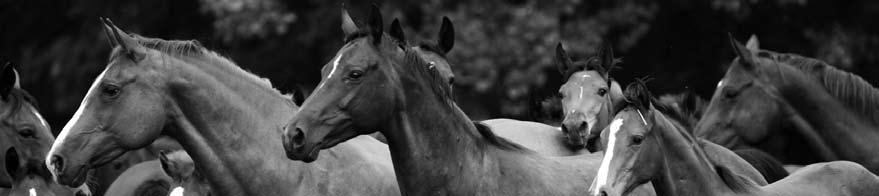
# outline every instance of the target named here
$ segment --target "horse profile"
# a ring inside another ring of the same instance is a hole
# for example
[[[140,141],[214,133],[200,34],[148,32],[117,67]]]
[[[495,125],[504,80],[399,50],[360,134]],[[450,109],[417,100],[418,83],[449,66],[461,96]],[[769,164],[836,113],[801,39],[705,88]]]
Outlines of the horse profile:
[[[216,195],[399,195],[386,145],[368,137],[355,138],[330,150],[337,157],[329,156],[310,164],[291,161],[285,158],[280,138],[282,127],[299,109],[289,98],[273,88],[267,80],[245,71],[227,59],[191,41],[169,41],[125,33],[105,18],[104,27],[113,48],[107,67],[95,80],[77,111],[67,124],[47,155],[46,165],[61,184],[76,186],[84,182],[84,175],[87,170],[100,166],[128,151],[146,146],[164,134],[178,141],[196,165],[196,171],[203,175]]]
[[[733,46],[738,57],[733,60],[723,79],[719,82],[705,114],[696,127],[695,133],[730,148],[753,147],[763,150],[779,158],[786,163],[804,164],[838,160],[847,160],[859,163],[874,172],[879,172],[879,142],[879,107],[879,91],[858,76],[835,68],[821,61],[792,54],[784,54],[760,49],[753,38],[745,47],[733,40]]]
[[[633,188],[641,184],[652,182],[657,194],[662,196],[681,195],[768,195],[776,196],[817,195],[825,196],[840,195],[872,195],[879,192],[879,179],[862,166],[852,162],[842,161],[815,164],[808,166],[785,178],[769,185],[761,186],[724,166],[711,161],[707,152],[698,143],[698,139],[689,132],[677,114],[662,109],[654,101],[642,83],[633,83],[625,92],[629,104],[617,115],[609,127],[605,130],[609,138],[608,148],[600,168],[588,194],[595,196],[610,196],[629,195]]]
[[[566,157],[548,158],[477,127],[452,101],[450,87],[437,71],[414,52],[399,45],[382,31],[381,18],[373,14],[366,28],[361,29],[349,22],[342,22],[347,42],[322,70],[322,80],[286,128],[283,138],[288,157],[306,162],[318,160],[321,151],[360,135],[366,135],[378,131],[387,137],[398,182],[404,195],[575,195],[587,188],[594,170],[580,165],[597,165],[600,158],[594,154]],[[640,194],[651,195],[649,188],[645,187]]]
[[[39,113],[35,99],[28,93],[20,87],[20,77],[14,67],[7,63],[0,68],[0,119],[0,156],[0,167],[0,186],[0,195],[22,196],[27,195],[73,196],[78,195],[90,195],[88,187],[84,186],[74,189],[57,184],[53,181],[49,172],[42,164],[44,155],[48,150],[54,138],[47,123]]]

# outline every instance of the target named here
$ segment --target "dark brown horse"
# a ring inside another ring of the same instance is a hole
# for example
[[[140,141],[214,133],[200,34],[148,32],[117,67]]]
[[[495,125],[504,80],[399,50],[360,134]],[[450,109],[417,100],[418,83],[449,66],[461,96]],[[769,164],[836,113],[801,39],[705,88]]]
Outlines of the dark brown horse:
[[[381,18],[374,16],[362,30],[351,23],[343,22],[347,42],[336,55],[322,70],[323,79],[285,130],[284,145],[289,158],[309,162],[316,160],[322,149],[329,148],[357,136],[379,131],[387,137],[401,189],[405,195],[576,195],[587,188],[595,168],[583,167],[578,165],[597,165],[600,158],[594,154],[560,158],[548,158],[496,136],[489,130],[477,127],[452,101],[448,83],[414,52],[397,44],[382,32]],[[650,195],[649,189],[642,189],[641,194]]]
[[[292,161],[285,158],[280,139],[282,128],[298,109],[291,99],[273,88],[269,81],[247,72],[229,60],[191,41],[170,41],[127,34],[105,19],[105,29],[113,48],[108,65],[90,88],[78,110],[67,124],[47,155],[47,165],[61,184],[78,185],[84,182],[84,175],[87,170],[103,165],[127,151],[145,147],[164,134],[178,141],[193,160],[199,173],[203,174],[217,195],[399,195],[387,146],[369,137],[355,138],[330,150],[335,156],[328,156],[311,164]]]
[[[13,66],[6,64],[0,68],[0,109],[0,134],[0,165],[0,180],[3,187],[0,187],[0,195],[11,195],[15,196],[26,195],[57,195],[61,196],[86,195],[91,194],[86,186],[76,189],[72,189],[58,184],[53,181],[49,172],[42,164],[44,155],[48,151],[54,139],[49,126],[37,110],[35,99],[20,87],[20,78]]]
[[[788,163],[804,164],[837,160],[848,160],[862,164],[874,172],[879,172],[879,139],[879,91],[860,77],[837,69],[821,61],[792,54],[784,54],[758,49],[756,41],[749,41],[748,48],[733,40],[733,45],[738,58],[733,60],[725,76],[719,83],[706,112],[696,128],[695,133],[730,148],[745,146],[755,147],[766,151]]]
[[[874,195],[879,192],[879,179],[862,166],[852,162],[843,161],[814,164],[806,167],[788,177],[769,185],[761,186],[731,170],[727,167],[711,161],[707,152],[698,144],[697,138],[690,134],[673,113],[667,113],[658,109],[644,86],[634,84],[641,87],[631,87],[626,89],[626,96],[630,104],[617,115],[606,131],[609,136],[608,150],[588,194],[596,196],[609,196],[628,195],[636,186],[652,181],[658,195],[666,196],[679,195],[763,195],[779,196],[786,195],[792,196],[809,195],[823,196],[842,195]]]

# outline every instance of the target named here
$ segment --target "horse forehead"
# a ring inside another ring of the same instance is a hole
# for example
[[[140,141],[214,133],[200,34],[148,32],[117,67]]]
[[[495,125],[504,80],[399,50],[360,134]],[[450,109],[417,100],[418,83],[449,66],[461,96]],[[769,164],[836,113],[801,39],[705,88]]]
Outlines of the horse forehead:
[[[590,87],[605,86],[607,81],[597,72],[593,70],[585,70],[583,71],[575,72],[570,76],[566,82],[566,84],[570,84],[580,86],[586,87]]]

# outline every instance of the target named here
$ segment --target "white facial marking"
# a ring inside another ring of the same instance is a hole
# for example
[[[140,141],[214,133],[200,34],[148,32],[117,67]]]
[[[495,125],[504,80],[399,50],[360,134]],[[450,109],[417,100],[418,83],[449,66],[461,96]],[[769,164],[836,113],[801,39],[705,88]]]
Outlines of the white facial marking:
[[[37,196],[37,194],[34,188],[31,188],[27,191],[29,192],[29,196]]]
[[[327,76],[325,81],[322,81],[320,82],[318,87],[314,89],[313,93],[314,92],[316,92],[324,86],[325,82],[333,76],[335,71],[336,71],[340,60],[344,54],[344,52],[341,52],[334,58],[332,67],[329,74]]]
[[[638,113],[641,119],[645,126],[647,125],[646,119],[644,117],[640,111],[641,110],[635,110],[639,112]]]
[[[582,99],[583,93],[583,88],[581,85],[579,88],[580,92],[579,93],[579,99]]]
[[[607,181],[610,164],[613,157],[614,148],[616,140],[616,135],[624,121],[622,118],[616,119],[610,124],[609,142],[596,177],[593,189],[593,194],[596,195],[599,193],[599,188],[607,184]]]
[[[169,195],[170,196],[182,196],[185,194],[183,194],[185,190],[184,189],[184,188],[178,186],[173,189]]]
[[[45,119],[41,116],[41,115],[35,108],[31,107],[31,110],[34,115],[40,120],[42,126],[49,128],[49,126]]]
[[[720,88],[723,84],[723,80],[720,80],[718,83],[716,88]]]
[[[103,79],[111,66],[108,66],[94,81],[85,97],[83,99],[79,107],[73,116],[66,124],[59,135],[54,141],[52,146],[45,159],[45,163],[53,177],[57,178],[58,175],[54,169],[54,165],[50,164],[51,157],[63,143],[66,139],[70,133],[72,128],[80,119],[85,108],[87,108],[87,100],[92,97],[94,92],[98,91],[97,89],[100,83]]]

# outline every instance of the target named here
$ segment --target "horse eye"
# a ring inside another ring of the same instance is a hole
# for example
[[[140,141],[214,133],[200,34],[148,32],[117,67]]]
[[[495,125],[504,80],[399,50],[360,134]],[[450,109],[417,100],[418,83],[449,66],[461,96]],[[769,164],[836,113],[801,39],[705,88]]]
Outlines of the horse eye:
[[[643,141],[643,136],[639,135],[634,135],[636,136],[632,136],[631,141],[633,145],[638,145],[642,143]]]
[[[603,96],[606,95],[607,91],[608,90],[604,88],[600,88],[597,93],[599,96]]]
[[[32,128],[28,127],[24,127],[19,130],[18,133],[22,138],[35,138],[35,132]]]
[[[101,90],[103,95],[109,98],[113,98],[117,97],[121,92],[121,89],[117,86],[107,84],[109,85],[104,85]]]
[[[351,70],[353,71],[349,72],[348,77],[349,78],[353,79],[357,79],[363,76],[363,72],[359,70]]]
[[[739,91],[730,89],[728,89],[724,91],[724,94],[726,98],[735,98],[739,93]]]

